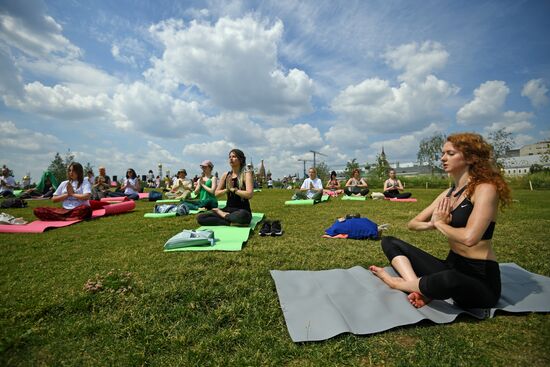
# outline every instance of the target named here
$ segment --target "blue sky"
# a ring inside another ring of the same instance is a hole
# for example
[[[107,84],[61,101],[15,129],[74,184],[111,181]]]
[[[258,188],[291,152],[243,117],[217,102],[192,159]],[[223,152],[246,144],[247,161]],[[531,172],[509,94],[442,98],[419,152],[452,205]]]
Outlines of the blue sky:
[[[328,167],[339,168],[354,157],[361,163],[372,162],[383,146],[391,162],[415,161],[420,140],[437,132],[475,131],[485,135],[502,127],[513,133],[518,146],[549,138],[550,28],[550,2],[544,1],[126,1],[68,1],[8,0],[0,3],[0,161],[13,169],[17,180],[28,172],[36,179],[59,151],[63,155],[69,148],[79,162],[106,166],[109,174],[120,174],[130,166],[142,174],[160,164],[174,172],[182,166],[192,174],[199,172],[198,165],[204,158],[214,161],[216,171],[228,170],[226,155],[232,147],[240,147],[256,166],[262,158],[275,177],[303,171],[300,159],[312,159],[311,150],[323,152]]]

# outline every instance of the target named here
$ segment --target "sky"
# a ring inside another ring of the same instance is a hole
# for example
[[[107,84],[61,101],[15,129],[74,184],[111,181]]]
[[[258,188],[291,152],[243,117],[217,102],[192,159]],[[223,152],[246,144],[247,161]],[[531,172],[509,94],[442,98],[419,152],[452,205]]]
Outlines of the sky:
[[[17,181],[29,172],[36,181],[58,152],[63,156],[70,150],[79,163],[107,167],[107,174],[121,176],[129,166],[142,175],[151,169],[157,174],[159,162],[172,173],[183,167],[192,175],[199,173],[199,163],[209,158],[220,173],[229,170],[227,157],[230,150],[238,147],[257,168],[261,160],[275,178],[304,171],[302,159],[311,160],[317,150],[316,162],[323,161],[332,169],[341,169],[354,158],[361,164],[373,162],[383,147],[390,163],[415,161],[420,140],[439,132],[475,131],[485,136],[501,128],[512,133],[517,147],[550,138],[550,39],[550,1],[500,0],[496,1],[406,0],[219,1],[37,0],[1,0],[0,11],[0,163],[11,168]]]

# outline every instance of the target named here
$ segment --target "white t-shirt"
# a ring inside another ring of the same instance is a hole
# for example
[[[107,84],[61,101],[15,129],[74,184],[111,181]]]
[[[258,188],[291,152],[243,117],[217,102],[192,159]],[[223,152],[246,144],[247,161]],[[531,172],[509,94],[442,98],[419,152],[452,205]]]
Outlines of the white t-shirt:
[[[15,179],[11,176],[3,177],[5,176],[0,176],[0,179],[6,183],[7,185],[2,184],[0,187],[0,193],[4,192],[5,191],[13,191],[16,184]],[[12,187],[7,187],[10,186]]]
[[[137,186],[136,185],[138,179],[137,177],[135,178],[125,178],[124,181],[124,185],[126,185],[128,183],[133,186]],[[138,191],[128,187],[126,187],[124,191],[124,194],[128,195],[133,194],[138,194]]]
[[[306,196],[309,198],[314,197],[312,196],[318,192],[310,189],[311,188],[311,184],[313,184],[313,188],[318,190],[322,190],[323,188],[322,182],[320,178],[318,178],[318,177],[313,180],[312,181],[309,177],[304,180],[304,181],[301,187],[301,189],[308,189],[307,193],[306,191]]]
[[[89,206],[89,200],[80,200],[72,196],[71,196],[64,200],[62,204],[63,208],[68,209],[73,209],[81,205],[85,205]],[[75,181],[71,182],[72,187],[75,194],[87,194],[91,193],[91,186],[87,178],[85,178],[79,188],[77,188],[78,182]],[[67,186],[69,182],[68,180],[61,182],[54,194],[56,196],[67,194]]]

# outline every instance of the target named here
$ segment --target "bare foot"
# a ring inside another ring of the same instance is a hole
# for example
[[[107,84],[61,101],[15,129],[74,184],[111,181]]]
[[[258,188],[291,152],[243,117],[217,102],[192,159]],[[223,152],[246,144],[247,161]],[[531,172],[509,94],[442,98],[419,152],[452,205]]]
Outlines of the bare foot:
[[[426,297],[420,293],[418,292],[412,292],[407,297],[409,301],[414,307],[419,308],[420,308],[424,306],[430,302],[431,300]]]
[[[376,265],[371,265],[369,268],[374,275],[378,277],[391,288],[397,288],[397,284],[405,281],[404,280],[404,279],[400,277],[393,277],[388,274],[385,270],[384,268],[375,266]]]

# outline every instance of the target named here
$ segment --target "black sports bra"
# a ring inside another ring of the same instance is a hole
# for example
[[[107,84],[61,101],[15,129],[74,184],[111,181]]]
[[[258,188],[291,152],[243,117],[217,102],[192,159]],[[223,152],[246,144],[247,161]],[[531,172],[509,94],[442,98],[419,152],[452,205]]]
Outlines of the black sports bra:
[[[455,228],[461,228],[466,227],[467,222],[470,215],[473,210],[473,203],[466,197],[456,208],[451,211],[452,215],[450,225]],[[482,240],[487,240],[492,238],[496,223],[492,221],[487,228],[481,239]],[[455,194],[455,196],[459,196],[464,191],[465,187]],[[447,196],[450,196],[454,188],[452,188]]]

